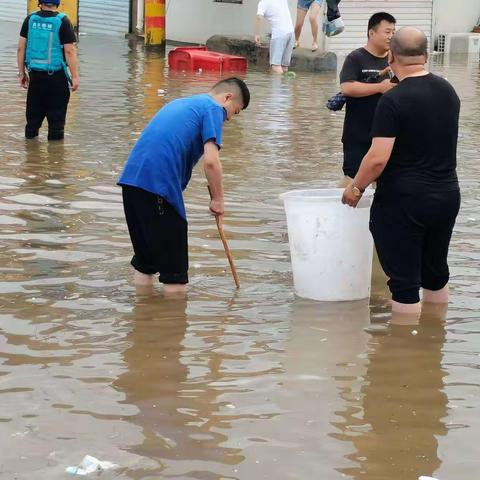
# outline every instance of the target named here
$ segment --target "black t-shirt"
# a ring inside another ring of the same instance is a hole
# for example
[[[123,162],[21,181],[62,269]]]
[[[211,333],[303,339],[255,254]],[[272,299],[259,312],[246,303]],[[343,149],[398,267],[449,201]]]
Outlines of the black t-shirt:
[[[400,82],[398,86],[388,92],[379,100],[372,129],[372,137],[381,137],[396,138],[392,154],[384,171],[379,178],[377,184],[377,193],[386,193],[390,192],[412,194],[422,192],[441,192],[459,189],[456,171],[456,158],[460,101],[453,87],[441,77],[430,73],[420,77],[409,77]]]
[[[347,146],[370,145],[371,141],[371,137],[370,133],[376,107],[381,94],[376,94],[365,97],[347,97],[346,106],[346,112],[343,131],[342,142]],[[376,57],[362,47],[350,53],[346,58],[340,74],[340,83],[355,81],[366,83],[378,83],[388,78],[388,74],[384,76],[379,76],[379,72],[388,67],[388,57]]]
[[[62,22],[59,33],[60,41],[61,45],[75,43],[77,40],[75,32],[72,24],[67,16],[63,16]],[[24,21],[20,33],[20,37],[28,38],[28,34],[29,22],[31,15],[29,15]],[[49,11],[39,11],[35,13],[42,17],[52,17],[58,15],[59,12]]]

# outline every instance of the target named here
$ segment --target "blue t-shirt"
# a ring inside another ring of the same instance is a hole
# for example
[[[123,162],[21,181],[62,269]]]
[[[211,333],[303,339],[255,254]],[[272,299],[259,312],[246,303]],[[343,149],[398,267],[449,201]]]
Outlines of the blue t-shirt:
[[[120,185],[134,186],[163,197],[173,206],[182,217],[186,219],[186,215],[182,192],[189,183],[193,168],[204,153],[204,144],[213,140],[220,148],[221,144],[223,125],[227,115],[226,110],[208,94],[202,94],[175,100],[165,106],[154,116],[141,135],[131,152],[118,183]]]

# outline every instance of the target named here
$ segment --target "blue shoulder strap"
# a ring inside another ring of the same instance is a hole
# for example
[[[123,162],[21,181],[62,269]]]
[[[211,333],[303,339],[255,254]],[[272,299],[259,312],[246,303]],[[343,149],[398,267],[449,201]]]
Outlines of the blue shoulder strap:
[[[67,78],[69,84],[72,85],[72,81],[68,67],[65,61],[63,63],[63,69]],[[57,19],[58,18],[61,20],[66,17],[66,14],[62,12],[61,12],[57,15]],[[63,49],[63,46],[62,47]]]

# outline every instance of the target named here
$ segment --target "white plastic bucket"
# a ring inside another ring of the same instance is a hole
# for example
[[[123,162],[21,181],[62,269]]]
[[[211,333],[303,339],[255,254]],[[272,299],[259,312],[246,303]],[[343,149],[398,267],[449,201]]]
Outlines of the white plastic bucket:
[[[290,191],[279,196],[284,202],[286,214],[295,292],[300,297],[323,301],[349,301],[362,299],[370,297],[373,248],[373,242],[369,229],[369,213],[374,191],[367,190],[355,209],[341,203],[343,189],[331,189]]]

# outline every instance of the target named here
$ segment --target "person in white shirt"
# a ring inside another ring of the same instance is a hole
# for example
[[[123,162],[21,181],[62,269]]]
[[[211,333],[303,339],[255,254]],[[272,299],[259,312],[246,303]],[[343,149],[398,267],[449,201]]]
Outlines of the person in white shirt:
[[[272,72],[281,74],[287,72],[290,64],[295,42],[294,29],[289,7],[287,0],[260,0],[258,5],[255,34],[255,41],[258,46],[260,43],[260,33],[263,17],[270,23],[272,32],[270,47],[270,63]]]

